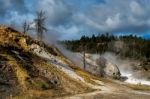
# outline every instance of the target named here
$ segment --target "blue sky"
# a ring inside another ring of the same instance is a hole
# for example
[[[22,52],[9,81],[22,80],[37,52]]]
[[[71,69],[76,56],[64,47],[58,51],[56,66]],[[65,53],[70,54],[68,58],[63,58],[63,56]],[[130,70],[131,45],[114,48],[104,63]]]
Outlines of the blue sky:
[[[0,0],[0,24],[11,25],[15,26],[16,27],[21,30],[22,24],[25,20],[29,23],[32,23],[35,17],[35,15],[36,11],[43,10],[46,12],[47,20],[46,19],[46,24],[49,30],[46,37],[49,37],[49,39],[77,39],[81,37],[83,35],[89,35],[103,33],[108,32],[116,35],[121,33],[123,35],[130,33],[149,39],[150,37],[150,9],[149,4],[150,6],[150,0]]]

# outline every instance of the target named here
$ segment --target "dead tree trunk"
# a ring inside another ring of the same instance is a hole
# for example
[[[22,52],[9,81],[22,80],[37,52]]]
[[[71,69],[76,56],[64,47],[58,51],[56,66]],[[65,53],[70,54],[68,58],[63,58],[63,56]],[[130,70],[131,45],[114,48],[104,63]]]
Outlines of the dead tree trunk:
[[[29,26],[26,21],[23,23],[23,33],[26,34],[26,33],[29,29]]]
[[[85,54],[86,52],[85,51],[86,49],[84,45],[83,48],[83,69],[86,70],[86,65]]]
[[[44,32],[48,31],[47,30],[45,26],[45,22],[46,18],[45,16],[45,12],[41,11],[39,12],[37,12],[37,18],[35,19],[36,27],[37,35],[37,39],[41,41],[42,40],[44,36]]]

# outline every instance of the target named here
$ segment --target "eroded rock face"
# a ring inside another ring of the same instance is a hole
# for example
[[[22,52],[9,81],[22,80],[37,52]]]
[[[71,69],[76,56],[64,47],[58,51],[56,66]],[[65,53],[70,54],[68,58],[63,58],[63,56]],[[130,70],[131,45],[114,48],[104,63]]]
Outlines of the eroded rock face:
[[[116,67],[118,66],[107,61],[106,66],[105,64],[104,72],[106,75],[107,76],[115,79],[119,79],[121,74],[120,75],[120,71],[118,67]]]
[[[117,65],[113,64],[105,59],[104,57],[101,57],[97,59],[96,62],[99,67],[99,71],[101,76],[103,77],[107,77],[115,79],[119,79],[121,75],[119,68],[118,69]]]

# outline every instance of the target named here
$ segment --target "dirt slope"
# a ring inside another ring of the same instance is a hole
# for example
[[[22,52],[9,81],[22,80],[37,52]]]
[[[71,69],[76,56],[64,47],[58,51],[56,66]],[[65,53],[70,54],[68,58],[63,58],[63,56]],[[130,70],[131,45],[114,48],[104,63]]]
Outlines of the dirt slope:
[[[72,78],[61,70],[60,66],[64,65],[65,66],[69,68],[69,63],[59,52],[56,48],[47,45],[42,42],[41,42],[34,40],[30,37],[18,32],[17,31],[5,26],[0,26],[0,99],[2,98],[9,97],[24,97],[24,96],[33,98],[34,97],[57,97],[71,94],[82,93],[86,91],[90,91],[91,89],[87,86],[82,83],[78,80]]]

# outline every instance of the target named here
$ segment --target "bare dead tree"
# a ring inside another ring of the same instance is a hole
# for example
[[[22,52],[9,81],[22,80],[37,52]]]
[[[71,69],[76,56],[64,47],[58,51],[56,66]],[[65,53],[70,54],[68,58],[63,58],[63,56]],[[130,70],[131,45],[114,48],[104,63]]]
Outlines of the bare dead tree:
[[[105,73],[104,75],[104,69],[106,66],[106,64],[107,60],[103,57],[102,56],[100,57],[96,60],[96,62],[99,67],[98,66],[99,71],[99,75],[102,77],[104,77]]]
[[[45,13],[44,11],[40,11],[38,12],[37,13],[37,18],[34,20],[35,22],[37,34],[37,38],[38,40],[42,40],[44,35],[44,32],[48,31],[47,30],[47,28],[45,26],[45,22],[46,18]]]
[[[85,55],[86,51],[85,53],[86,49],[86,46],[84,44],[83,49],[83,65],[84,71],[86,68],[86,64]]]
[[[27,22],[26,20],[23,24],[23,33],[26,34],[26,33],[29,29],[29,24],[28,26]]]

